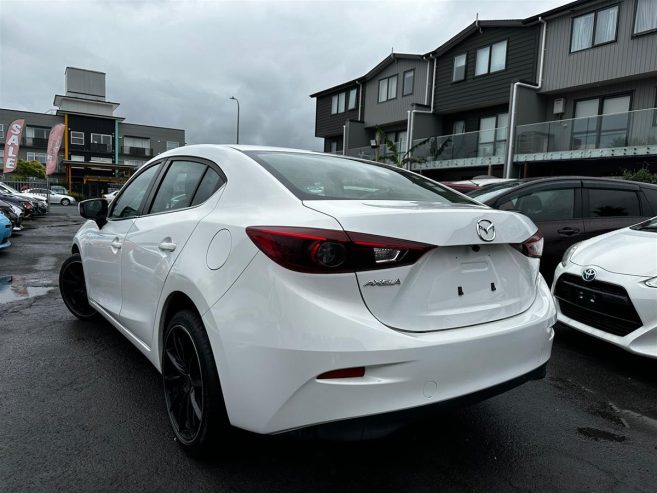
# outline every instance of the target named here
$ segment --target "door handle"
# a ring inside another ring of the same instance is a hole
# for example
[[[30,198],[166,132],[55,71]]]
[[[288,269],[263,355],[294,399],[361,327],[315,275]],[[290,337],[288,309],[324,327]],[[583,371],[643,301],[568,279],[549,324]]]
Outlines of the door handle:
[[[118,238],[116,238],[111,242],[111,246],[116,249],[121,249],[122,245],[122,244]]]
[[[158,246],[159,249],[163,251],[172,252],[176,249],[177,245],[175,243],[171,242],[161,242]]]
[[[557,229],[558,234],[565,236],[571,236],[579,233],[581,229],[577,228],[565,227],[558,230]]]

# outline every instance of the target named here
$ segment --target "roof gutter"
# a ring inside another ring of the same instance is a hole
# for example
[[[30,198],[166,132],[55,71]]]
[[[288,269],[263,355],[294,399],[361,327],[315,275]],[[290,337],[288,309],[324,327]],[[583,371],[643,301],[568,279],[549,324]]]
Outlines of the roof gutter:
[[[541,89],[543,81],[544,58],[545,54],[547,23],[541,16],[537,21],[542,25],[541,44],[539,58],[539,67],[537,83],[536,85],[520,82],[516,82],[512,85],[511,94],[510,117],[506,159],[503,172],[503,178],[511,178],[511,174],[513,166],[513,159],[515,147],[516,127],[516,117],[517,91],[518,87],[526,87],[537,91]]]

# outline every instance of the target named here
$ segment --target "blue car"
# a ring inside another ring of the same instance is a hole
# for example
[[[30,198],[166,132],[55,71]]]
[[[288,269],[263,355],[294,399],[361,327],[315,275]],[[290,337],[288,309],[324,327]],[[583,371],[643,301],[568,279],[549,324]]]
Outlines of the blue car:
[[[4,214],[0,214],[0,249],[6,248],[11,245],[9,239],[12,233],[12,226],[11,222]]]

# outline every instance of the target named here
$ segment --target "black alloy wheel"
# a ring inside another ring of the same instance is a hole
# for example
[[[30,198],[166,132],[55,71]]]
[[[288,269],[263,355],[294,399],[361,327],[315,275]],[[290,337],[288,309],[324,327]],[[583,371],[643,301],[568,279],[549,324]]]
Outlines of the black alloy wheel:
[[[194,455],[205,455],[209,450],[217,435],[228,428],[228,422],[216,365],[207,334],[198,314],[190,310],[184,310],[175,314],[169,322],[164,337],[162,355],[162,369],[163,387],[166,407],[170,422],[177,440],[186,451]]]
[[[59,276],[59,286],[61,295],[64,302],[71,313],[77,317],[84,320],[91,319],[97,315],[96,310],[89,305],[83,268],[81,258],[79,254],[72,254],[62,265]]]

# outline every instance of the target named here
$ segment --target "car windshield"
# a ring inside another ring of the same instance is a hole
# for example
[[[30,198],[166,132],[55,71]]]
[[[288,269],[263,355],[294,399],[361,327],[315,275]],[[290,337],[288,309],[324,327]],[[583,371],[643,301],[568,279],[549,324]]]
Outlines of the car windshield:
[[[475,204],[474,202],[433,181],[405,170],[386,165],[347,158],[325,155],[271,151],[252,151],[245,153],[260,164],[301,200],[375,200],[420,201]]]
[[[17,190],[3,183],[0,183],[0,189],[4,189],[6,192],[11,193],[17,193],[15,194],[21,193]]]
[[[635,230],[644,231],[648,231],[652,232],[657,233],[657,217],[648,220],[631,227],[631,229]]]
[[[504,182],[486,185],[467,193],[468,196],[473,198],[482,203],[497,197],[510,189],[519,185],[523,182],[517,181],[507,181],[509,182]]]

